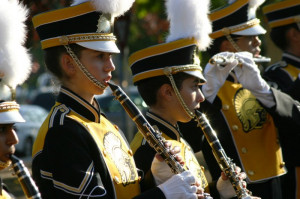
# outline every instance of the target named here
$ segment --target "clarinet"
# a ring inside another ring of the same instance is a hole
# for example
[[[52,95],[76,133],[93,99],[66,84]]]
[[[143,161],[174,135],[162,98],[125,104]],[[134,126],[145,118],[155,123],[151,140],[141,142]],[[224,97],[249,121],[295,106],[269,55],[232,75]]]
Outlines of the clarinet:
[[[171,154],[164,144],[166,140],[162,137],[162,133],[157,129],[155,130],[149,123],[146,119],[141,112],[131,100],[122,89],[118,86],[108,82],[108,84],[113,93],[115,97],[120,103],[130,117],[135,123],[138,128],[144,137],[152,148],[163,157],[164,161],[168,164],[172,171],[172,172],[176,174],[181,173],[185,171],[185,168],[178,162],[173,154]],[[212,199],[212,198],[208,193],[204,193],[205,199]]]
[[[12,166],[14,170],[14,174],[16,174],[18,178],[18,180],[21,185],[22,189],[24,192],[27,199],[41,199],[41,195],[39,191],[28,170],[21,159],[20,159],[14,155],[11,155]]]
[[[226,154],[217,136],[215,131],[212,128],[208,120],[205,115],[197,110],[195,112],[196,115],[195,120],[201,128],[202,129],[205,136],[212,149],[214,155],[221,169],[229,179],[239,199],[251,199],[251,192],[247,189],[243,187],[242,183],[237,175],[236,168],[236,166],[232,161]]]

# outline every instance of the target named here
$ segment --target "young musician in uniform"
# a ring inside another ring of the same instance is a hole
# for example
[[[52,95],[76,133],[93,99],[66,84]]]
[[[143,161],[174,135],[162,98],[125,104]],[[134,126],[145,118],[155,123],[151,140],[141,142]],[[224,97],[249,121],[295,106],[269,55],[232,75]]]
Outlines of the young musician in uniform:
[[[285,162],[282,156],[281,148],[277,131],[278,127],[282,128],[290,125],[299,126],[299,103],[291,98],[287,95],[272,88],[262,78],[258,68],[252,57],[259,58],[261,42],[257,36],[266,32],[260,25],[255,15],[256,10],[263,1],[245,0],[237,0],[226,6],[218,9],[211,12],[210,17],[213,24],[213,31],[210,35],[214,40],[213,44],[208,51],[210,56],[214,56],[215,62],[208,63],[204,70],[204,75],[208,82],[202,88],[202,92],[207,100],[201,105],[200,110],[208,116],[212,126],[229,157],[248,175],[246,179],[249,189],[254,195],[264,198],[278,199],[283,198],[281,191],[280,176],[286,174]],[[218,180],[220,170],[215,159],[207,142],[204,142],[203,148],[203,153],[213,179]],[[187,124],[180,124],[179,126],[183,134],[190,132],[201,131],[194,121]],[[196,138],[190,133],[190,137],[186,137],[188,142],[195,142]],[[218,57],[222,62],[223,58],[228,60],[224,63],[217,64]],[[233,64],[236,60],[240,61],[238,65]]]
[[[230,198],[236,195],[236,194],[229,180],[223,175],[218,182],[217,189],[216,182],[209,184],[204,173],[204,168],[199,164],[191,146],[184,139],[185,135],[181,133],[176,122],[187,122],[195,118],[194,110],[199,108],[204,99],[203,95],[200,88],[206,81],[202,74],[202,69],[200,65],[200,60],[198,56],[198,49],[205,50],[210,43],[209,33],[211,32],[211,25],[208,19],[208,1],[192,1],[184,2],[173,0],[168,0],[166,3],[167,14],[170,21],[170,32],[167,38],[167,42],[146,48],[138,51],[131,55],[129,59],[129,63],[133,76],[133,82],[136,85],[141,96],[149,107],[149,111],[146,114],[146,118],[153,127],[161,132],[163,137],[168,140],[172,140],[173,145],[181,148],[181,155],[187,169],[191,170],[200,182],[202,187],[215,198]],[[142,188],[146,190],[155,186],[165,181],[173,175],[169,167],[166,163],[160,161],[155,158],[156,153],[145,140],[140,132],[138,132],[131,143],[131,145],[138,168],[142,169],[145,174],[145,178],[142,182]],[[240,173],[241,182],[245,173]],[[185,17],[183,21],[182,16]]]
[[[121,15],[131,7],[133,1],[117,0],[95,0],[91,1],[76,1],[69,7],[43,13],[34,17],[33,22],[41,40],[42,47],[45,51],[45,62],[48,69],[60,80],[62,85],[56,102],[41,128],[33,146],[33,153],[32,172],[43,198],[135,198],[197,198],[197,194],[201,194],[202,190],[195,183],[195,179],[189,171],[176,175],[166,182],[146,192],[141,193],[139,183],[140,177],[129,146],[124,136],[119,129],[101,114],[101,107],[95,99],[94,95],[102,94],[107,87],[107,83],[112,78],[111,72],[116,69],[112,60],[112,55],[120,52],[115,43],[116,38],[113,34],[112,26],[115,17]]]
[[[270,27],[270,36],[275,45],[283,51],[282,57],[280,61],[270,66],[265,70],[264,77],[270,85],[288,94],[296,100],[300,101],[300,44],[300,2],[297,0],[286,0],[264,6],[263,11]],[[282,133],[280,138],[287,169],[288,169],[288,173],[282,177],[283,195],[290,199],[300,198],[300,158],[295,155],[294,152],[299,150],[300,133],[299,128],[294,128],[286,129],[283,130],[290,133]]]
[[[15,100],[16,89],[17,85],[21,85],[28,77],[31,69],[31,59],[27,49],[23,46],[25,41],[26,35],[25,21],[26,21],[29,11],[24,5],[15,0],[2,0],[0,3],[0,24],[1,28],[0,33],[0,44],[1,48],[0,53],[0,171],[11,165],[11,157],[15,152],[15,145],[19,142],[17,134],[14,129],[14,123],[26,122],[25,121],[19,112],[20,105]],[[0,198],[6,199],[15,198],[0,178]]]

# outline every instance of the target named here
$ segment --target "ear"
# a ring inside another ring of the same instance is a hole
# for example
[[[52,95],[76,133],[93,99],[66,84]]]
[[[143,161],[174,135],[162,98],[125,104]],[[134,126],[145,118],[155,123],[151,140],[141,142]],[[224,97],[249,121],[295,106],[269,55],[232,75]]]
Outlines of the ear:
[[[235,52],[235,50],[232,45],[231,42],[226,39],[224,40],[223,40],[220,46],[220,52],[225,52],[226,51],[231,52]]]
[[[71,75],[75,73],[76,71],[76,66],[74,61],[71,56],[67,54],[63,54],[61,57],[61,62],[62,68],[65,72],[67,75]]]
[[[168,101],[172,100],[172,98],[173,98],[175,94],[173,89],[171,85],[169,84],[163,84],[158,91],[158,97],[162,98],[163,100]]]

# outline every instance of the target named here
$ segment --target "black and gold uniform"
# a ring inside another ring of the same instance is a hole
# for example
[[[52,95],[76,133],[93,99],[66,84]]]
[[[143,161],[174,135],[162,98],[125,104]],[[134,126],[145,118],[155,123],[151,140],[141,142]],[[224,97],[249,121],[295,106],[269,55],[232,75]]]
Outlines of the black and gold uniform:
[[[165,139],[171,141],[173,146],[178,146],[182,149],[180,154],[185,164],[185,168],[187,168],[195,174],[201,183],[201,185],[208,194],[210,192],[211,196],[215,198],[219,197],[216,187],[215,183],[211,183],[209,184],[205,176],[204,167],[199,164],[197,159],[192,148],[185,140],[178,127],[175,127],[168,122],[157,115],[151,112],[146,112],[146,118],[149,123],[160,131]],[[134,154],[134,158],[139,169],[143,170],[145,176],[141,183],[141,188],[143,191],[152,188],[156,186],[151,170],[151,166],[152,162],[155,157],[156,152],[148,143],[143,137],[139,131],[135,136],[133,140],[130,145],[132,150]]]
[[[227,155],[240,167],[247,173],[247,188],[255,195],[265,198],[282,198],[280,189],[276,189],[281,186],[279,176],[286,174],[285,163],[281,151],[281,147],[279,143],[278,131],[289,126],[297,126],[300,120],[299,103],[291,98],[287,95],[272,88],[273,95],[277,103],[274,108],[268,109],[263,107],[255,97],[248,90],[243,88],[239,83],[235,82],[234,74],[231,74],[223,86],[219,91],[217,97],[212,104],[207,101],[201,104],[200,111],[206,114],[220,141]],[[203,153],[213,180],[218,179],[221,171],[211,151],[211,148],[205,139],[202,147]],[[185,124],[180,123],[180,128],[182,133],[194,132],[195,134],[202,134],[201,129],[196,127],[196,123],[193,121]],[[186,138],[189,143],[196,139],[191,133],[190,136]],[[287,136],[290,133],[286,132]]]
[[[299,101],[300,101],[300,78],[298,78],[298,77],[300,73],[300,57],[298,57],[289,53],[286,52],[282,54],[282,60],[270,66],[265,70],[264,77],[270,84],[272,86],[288,94],[295,99]]]
[[[300,151],[300,147],[299,143],[300,139],[300,133],[299,126],[291,125],[283,128],[279,131],[281,144],[283,149],[283,153],[285,160],[288,174],[282,177],[282,184],[285,197],[286,196],[289,198],[300,198],[300,159],[296,154],[295,156],[295,151]],[[300,73],[300,58],[288,53],[283,53],[281,61],[267,68],[264,74],[264,78],[267,80],[270,85],[288,94],[295,99],[299,101],[300,99],[300,80],[298,76]]]
[[[33,176],[38,186],[43,198],[123,198],[132,198],[140,194],[139,179],[136,166],[132,157],[132,153],[124,136],[117,127],[110,122],[101,114],[99,105],[97,105],[99,111],[83,99],[71,91],[65,88],[61,88],[57,101],[41,128],[33,147],[33,157],[32,168]],[[164,198],[163,194],[159,188],[154,188],[151,192],[151,197],[145,192],[137,198]]]

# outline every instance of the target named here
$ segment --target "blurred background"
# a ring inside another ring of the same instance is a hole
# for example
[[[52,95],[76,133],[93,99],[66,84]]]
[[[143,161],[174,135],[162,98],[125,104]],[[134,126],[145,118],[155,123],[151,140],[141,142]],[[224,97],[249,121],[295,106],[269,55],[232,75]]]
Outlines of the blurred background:
[[[20,126],[16,126],[20,142],[16,147],[18,156],[22,157],[25,163],[30,169],[31,153],[32,146],[39,127],[54,103],[56,94],[58,92],[59,86],[50,74],[47,73],[43,60],[43,52],[41,48],[39,37],[33,27],[31,20],[33,16],[42,12],[68,6],[69,6],[72,0],[20,0],[29,7],[31,11],[30,16],[27,22],[28,28],[28,37],[26,45],[32,55],[32,72],[28,80],[21,86],[17,90],[17,102],[21,104],[21,113],[25,118],[27,122]],[[113,72],[113,81],[121,86],[124,90],[143,112],[148,108],[139,95],[136,88],[132,84],[131,73],[127,61],[130,54],[136,51],[149,46],[164,42],[165,38],[168,33],[168,28],[169,24],[166,18],[163,0],[137,0],[131,10],[124,15],[116,19],[115,26],[115,34],[118,38],[117,43],[122,53],[114,56],[114,61],[117,69]],[[123,131],[130,142],[137,130],[134,124],[123,110],[118,101],[114,100],[110,92],[108,90],[104,95],[95,97],[99,102],[102,109],[109,119],[116,123]],[[281,51],[271,42],[268,34],[259,37],[262,41],[262,55],[272,58],[271,64],[281,59]],[[18,198],[25,198],[19,185],[16,178],[12,176],[10,171],[6,170],[0,173],[1,176],[8,185],[8,187],[13,187],[13,191]],[[212,0],[210,8],[214,9],[226,4],[226,0]],[[263,26],[268,30],[265,19],[262,14],[262,10],[258,9],[257,16],[261,21]],[[205,66],[209,58],[205,53],[200,53],[201,65]],[[276,1],[278,0],[266,0],[263,6]]]

